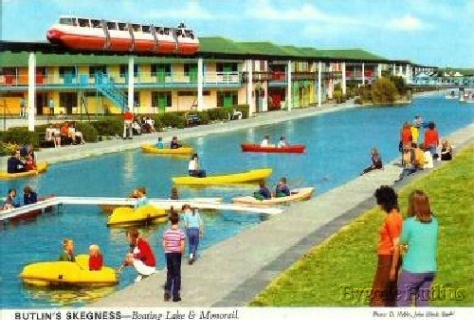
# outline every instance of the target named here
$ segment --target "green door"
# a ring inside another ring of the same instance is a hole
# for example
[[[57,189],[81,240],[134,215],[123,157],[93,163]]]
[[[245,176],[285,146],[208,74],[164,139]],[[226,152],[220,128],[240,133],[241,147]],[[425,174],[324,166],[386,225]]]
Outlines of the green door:
[[[160,82],[165,82],[166,73],[165,68],[163,65],[159,65],[157,68],[157,81]]]
[[[231,80],[231,78],[230,74],[232,71],[232,65],[228,64],[224,64],[223,66],[223,70],[224,74],[223,77],[223,81],[227,82]]]
[[[195,83],[197,83],[198,68],[197,65],[190,65],[189,68],[189,72],[190,82]]]
[[[158,95],[158,99],[157,104],[160,112],[166,113],[165,112],[166,105],[167,101],[167,98],[165,94],[161,93]]]
[[[225,94],[224,97],[223,106],[224,108],[228,107],[232,107],[233,105],[233,98],[232,94],[228,93],[229,94]]]

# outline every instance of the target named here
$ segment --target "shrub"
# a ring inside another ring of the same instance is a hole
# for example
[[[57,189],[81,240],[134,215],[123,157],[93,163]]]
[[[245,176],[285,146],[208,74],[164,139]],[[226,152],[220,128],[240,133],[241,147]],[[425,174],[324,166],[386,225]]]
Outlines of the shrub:
[[[97,142],[98,136],[98,132],[96,128],[90,123],[84,122],[78,122],[76,123],[77,129],[78,131],[82,132],[85,141],[90,142]]]
[[[210,120],[209,110],[205,110],[205,111],[198,112],[198,115],[200,119],[200,123],[203,124],[207,124],[211,121]]]
[[[363,104],[362,99],[358,97],[358,99],[357,97],[354,101],[355,104],[362,105]]]
[[[373,85],[372,92],[373,102],[378,103],[391,103],[395,101],[398,94],[397,88],[393,82],[386,78],[377,79]]]
[[[158,114],[154,114],[152,117],[152,118],[154,121],[154,126],[156,131],[159,132],[163,131],[163,128],[164,126],[162,122],[161,118]]]
[[[28,127],[13,127],[2,133],[2,140],[4,143],[17,145],[32,144],[33,148],[39,148],[39,132],[34,132],[28,131]]]
[[[242,113],[242,118],[244,119],[248,119],[249,117],[249,105],[245,104],[241,104],[243,105],[238,105],[234,108],[238,111],[241,111]]]
[[[117,135],[122,136],[123,132],[123,120],[115,118],[108,118],[110,119],[90,122],[90,126],[91,124],[96,130],[96,135],[103,136],[115,136]]]
[[[160,122],[164,127],[183,128],[185,127],[185,118],[184,113],[180,112],[168,112],[170,113],[166,113],[158,115],[158,118]]]

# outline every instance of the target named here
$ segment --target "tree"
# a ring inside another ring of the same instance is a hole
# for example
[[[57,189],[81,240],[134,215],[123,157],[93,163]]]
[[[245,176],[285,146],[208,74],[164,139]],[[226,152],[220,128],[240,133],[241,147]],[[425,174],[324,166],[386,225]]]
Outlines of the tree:
[[[395,101],[398,95],[398,91],[396,85],[390,80],[386,78],[381,78],[376,80],[372,87],[372,101],[375,103],[391,103]]]

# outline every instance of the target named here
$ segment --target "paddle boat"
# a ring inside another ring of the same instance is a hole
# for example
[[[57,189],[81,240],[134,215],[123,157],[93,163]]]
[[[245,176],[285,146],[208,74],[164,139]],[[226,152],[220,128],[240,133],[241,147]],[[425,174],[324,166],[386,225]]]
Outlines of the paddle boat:
[[[91,287],[113,286],[119,283],[119,279],[117,273],[113,268],[105,266],[100,270],[96,271],[90,271],[88,265],[89,255],[77,255],[76,262],[62,261],[57,261],[39,262],[27,265],[23,269],[20,277],[25,284],[44,287],[51,286]]]
[[[182,204],[189,203],[222,203],[223,199],[222,197],[195,197],[193,198],[186,198],[178,200],[162,199],[149,199],[152,203],[161,207],[169,209],[170,205],[174,205],[174,207],[181,207]],[[122,205],[107,204],[105,205],[100,205],[102,213],[109,215],[113,213],[113,210],[120,207],[125,207]],[[132,208],[132,204],[128,207]]]
[[[277,153],[304,153],[306,147],[305,145],[297,144],[285,146],[284,147],[270,146],[263,147],[258,144],[249,144],[245,143],[240,145],[243,152],[254,152]]]
[[[203,177],[193,177],[189,176],[177,177],[171,178],[175,185],[214,185],[225,184],[242,183],[255,182],[263,180],[270,176],[272,173],[272,168],[263,168],[261,169],[255,169],[240,173],[218,175]]]
[[[158,148],[154,145],[142,145],[141,148],[144,153],[156,154],[161,155],[189,155],[193,154],[194,150],[192,147],[184,146],[175,149],[167,148],[160,149]]]
[[[290,191],[290,196],[280,197],[273,197],[267,200],[259,200],[252,196],[235,197],[231,201],[236,204],[243,204],[255,206],[268,206],[286,204],[292,202],[309,200],[311,198],[315,188],[313,187],[307,187],[303,188],[295,188]]]
[[[47,170],[48,166],[48,162],[39,162],[37,165],[37,169],[35,170],[30,170],[25,172],[15,173],[9,173],[4,171],[0,171],[0,179],[10,179],[21,178],[25,177],[34,176],[38,174],[43,173]]]
[[[107,224],[108,226],[123,225],[129,225],[146,223],[164,222],[169,218],[164,208],[159,208],[152,205],[146,205],[136,209],[129,207],[119,207],[114,209],[108,220]]]

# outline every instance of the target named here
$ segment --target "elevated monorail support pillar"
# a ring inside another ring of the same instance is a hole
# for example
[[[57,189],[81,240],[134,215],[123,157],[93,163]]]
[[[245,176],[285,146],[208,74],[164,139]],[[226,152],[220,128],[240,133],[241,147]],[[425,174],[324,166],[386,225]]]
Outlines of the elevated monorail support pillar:
[[[322,101],[321,102],[322,98],[322,63],[320,60],[318,63],[318,107],[321,107]]]
[[[346,62],[343,62],[342,65],[342,80],[341,87],[343,96],[344,94],[345,96],[347,91],[346,82]]]
[[[287,110],[290,111],[291,111],[293,102],[292,91],[292,70],[291,66],[292,62],[293,61],[289,60],[287,66],[287,100],[286,98],[287,104]]]
[[[134,56],[129,56],[128,65],[128,109],[133,112],[134,110]]]
[[[35,86],[36,72],[36,55],[34,52],[30,52],[28,62],[28,130],[32,132],[34,131],[35,121],[35,110],[36,90]]]
[[[253,114],[254,110],[253,105],[254,107],[253,97],[252,92],[253,94],[253,76],[252,71],[253,73],[252,66],[252,60],[250,59],[246,61],[246,68],[248,73],[247,90],[247,103],[249,106],[249,117]]]
[[[365,86],[365,63],[362,63],[362,86]]]
[[[396,75],[396,64],[393,64],[392,67],[392,75]]]
[[[198,71],[197,78],[197,111],[202,111],[204,106],[203,101],[203,77],[203,59],[199,57],[198,62],[198,68],[197,73]]]
[[[412,82],[412,78],[411,65],[409,64],[407,64],[405,70],[406,68],[405,75],[406,83],[409,84],[413,83]]]
[[[382,78],[382,65],[380,62],[377,67],[377,76],[379,79]]]

